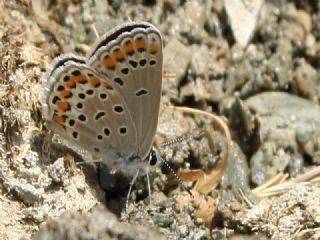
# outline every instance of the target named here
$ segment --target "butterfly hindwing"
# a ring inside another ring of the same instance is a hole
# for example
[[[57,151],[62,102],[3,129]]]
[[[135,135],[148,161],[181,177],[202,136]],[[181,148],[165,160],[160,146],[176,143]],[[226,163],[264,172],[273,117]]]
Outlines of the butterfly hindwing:
[[[88,62],[94,69],[113,82],[115,89],[121,93],[133,119],[134,124],[137,131],[137,140],[135,150],[135,154],[143,159],[148,155],[152,145],[157,126],[161,93],[162,73],[162,40],[159,31],[151,25],[147,23],[129,23],[106,34],[89,56]]]

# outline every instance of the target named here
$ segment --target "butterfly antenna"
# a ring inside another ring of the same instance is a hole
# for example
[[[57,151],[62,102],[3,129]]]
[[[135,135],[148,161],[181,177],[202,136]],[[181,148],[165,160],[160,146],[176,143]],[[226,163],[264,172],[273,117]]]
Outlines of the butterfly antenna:
[[[202,137],[205,133],[206,132],[202,131],[199,134],[195,135],[191,135],[191,134],[178,137],[172,140],[167,141],[162,143],[161,146],[162,147],[170,146],[171,145],[182,142],[182,141],[186,141],[190,139],[193,139],[198,137]]]
[[[203,131],[202,130],[199,134],[195,135],[186,135],[178,137],[172,140],[167,141],[162,143],[161,146],[162,148],[168,146],[184,141],[191,139],[193,139],[197,137],[201,137],[206,133]],[[160,157],[161,160],[167,167],[172,173],[178,181],[183,188],[192,196],[193,196],[190,190],[184,186],[182,181],[181,179],[175,172],[166,160]]]
[[[183,188],[188,192],[190,196],[193,196],[192,192],[187,188],[183,185],[183,183],[181,179],[175,172],[166,160],[161,157],[160,158],[160,159],[166,166],[171,172],[175,177]]]

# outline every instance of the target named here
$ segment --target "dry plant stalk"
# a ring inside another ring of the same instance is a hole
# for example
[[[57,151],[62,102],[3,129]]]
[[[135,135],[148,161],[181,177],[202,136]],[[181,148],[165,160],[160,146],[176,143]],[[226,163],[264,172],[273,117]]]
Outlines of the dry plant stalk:
[[[193,181],[197,180],[193,190],[199,192],[203,194],[207,194],[217,187],[223,174],[224,174],[228,164],[228,161],[231,155],[232,143],[231,139],[231,135],[229,129],[223,120],[219,117],[211,113],[199,110],[186,107],[171,107],[174,109],[186,113],[190,113],[196,115],[200,115],[204,116],[209,119],[219,127],[222,129],[224,134],[226,138],[227,144],[225,154],[223,160],[219,162],[215,168],[208,174],[204,173],[202,170],[198,169],[189,171],[185,171],[178,173],[179,177],[184,181]]]
[[[305,185],[311,185],[315,183],[320,181],[320,166],[317,167],[295,178],[289,180],[285,180],[288,178],[288,174],[280,173],[268,181],[264,184],[252,190],[252,193],[256,196],[260,198],[273,196],[285,193],[286,192],[291,189],[294,185],[298,184]]]

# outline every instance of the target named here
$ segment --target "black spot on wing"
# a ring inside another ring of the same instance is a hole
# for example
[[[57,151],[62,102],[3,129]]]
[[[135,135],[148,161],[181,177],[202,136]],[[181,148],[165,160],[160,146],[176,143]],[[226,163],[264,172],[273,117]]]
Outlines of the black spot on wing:
[[[137,96],[138,97],[148,94],[148,91],[145,89],[141,89],[139,90],[134,94]]]

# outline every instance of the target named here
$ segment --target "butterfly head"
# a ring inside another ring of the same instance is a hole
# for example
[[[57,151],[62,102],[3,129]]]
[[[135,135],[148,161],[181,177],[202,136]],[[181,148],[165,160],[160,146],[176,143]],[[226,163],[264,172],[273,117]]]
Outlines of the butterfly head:
[[[118,158],[118,162],[114,162],[113,169],[118,169],[122,171],[125,175],[129,176],[133,176],[135,175],[137,171],[142,170],[139,172],[143,173],[144,172],[148,172],[149,167],[158,167],[162,165],[163,160],[160,155],[158,151],[158,150],[153,147],[147,156],[143,158],[135,154],[128,157],[123,158],[123,157]]]

